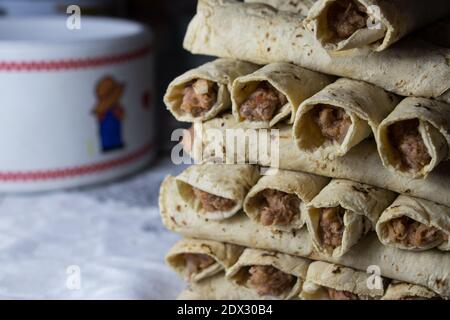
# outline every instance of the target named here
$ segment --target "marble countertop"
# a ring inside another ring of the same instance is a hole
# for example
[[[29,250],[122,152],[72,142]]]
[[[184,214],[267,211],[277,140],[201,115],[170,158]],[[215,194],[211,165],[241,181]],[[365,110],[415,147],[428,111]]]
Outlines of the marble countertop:
[[[160,183],[166,175],[179,173],[184,167],[172,165],[169,159],[162,159],[144,172],[114,183],[75,190],[26,195],[0,195],[0,299],[174,299],[184,287],[183,282],[164,263],[164,254],[180,237],[166,230],[160,219],[157,201]]]

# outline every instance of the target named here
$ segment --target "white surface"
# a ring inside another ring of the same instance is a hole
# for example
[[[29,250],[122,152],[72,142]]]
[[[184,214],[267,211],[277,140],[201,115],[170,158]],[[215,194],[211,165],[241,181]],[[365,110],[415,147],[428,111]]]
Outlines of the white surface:
[[[174,167],[168,159],[159,162],[143,173],[112,184],[79,190],[28,195],[0,195],[0,299],[11,299],[175,299],[183,287],[183,283],[164,263],[163,258],[168,249],[180,237],[166,230],[162,225],[157,204],[158,191],[162,179],[168,174],[176,174],[184,168],[179,166]],[[70,276],[65,272],[70,265],[79,265],[81,272],[81,290],[69,290],[65,284]]]

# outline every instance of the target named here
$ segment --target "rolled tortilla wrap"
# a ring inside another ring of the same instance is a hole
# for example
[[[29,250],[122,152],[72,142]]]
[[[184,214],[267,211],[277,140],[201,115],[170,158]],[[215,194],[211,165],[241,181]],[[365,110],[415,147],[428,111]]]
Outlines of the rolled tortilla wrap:
[[[450,48],[450,21],[447,17],[420,30],[420,36],[424,39],[438,46]],[[320,0],[246,0],[247,3],[263,3],[271,6],[281,11],[286,11],[299,14],[301,16],[300,19],[304,19],[304,17],[308,16],[310,10],[315,3]]]
[[[437,294],[430,290],[422,286],[415,285],[402,282],[393,281],[388,287],[385,294],[381,300],[435,300],[441,298]]]
[[[306,204],[310,202],[323,188],[329,182],[328,178],[318,176],[304,173],[281,170],[277,170],[275,174],[270,174],[262,177],[246,196],[244,203],[244,211],[248,217],[258,224],[276,229],[288,231],[295,229],[301,229],[304,225],[304,216],[306,209]]]
[[[283,299],[291,299],[295,298],[300,294],[310,260],[276,252],[246,248],[242,254],[236,264],[227,271],[227,278],[237,285],[252,290],[261,296],[265,297]]]
[[[185,238],[174,245],[166,256],[166,263],[180,275],[184,279],[189,282],[197,282],[221,272],[232,266],[236,262],[244,248],[235,245],[222,243],[214,241],[189,239]]]
[[[196,292],[193,290],[189,288],[185,288],[177,297],[176,300],[184,300],[188,301],[201,300],[205,300],[207,299],[202,299],[202,296],[200,292]]]
[[[252,3],[261,3],[269,5],[281,11],[286,11],[296,13],[301,15],[305,17],[308,15],[309,11],[315,2],[319,0],[246,0],[243,2]]]
[[[319,0],[311,9],[305,22],[306,27],[313,32],[316,38],[326,49],[336,51],[370,46],[376,51],[384,50],[411,32],[440,19],[450,14],[450,3],[445,0],[434,0],[430,2],[403,0],[393,0],[389,1],[379,0]]]
[[[316,249],[324,254],[339,257],[345,254],[366,235],[369,231],[374,230],[379,217],[383,211],[394,201],[396,194],[390,191],[347,180],[336,179],[331,181],[308,205],[305,217],[306,223]]]
[[[191,283],[188,288],[181,293],[177,299],[180,300],[261,300],[261,297],[252,291],[242,287],[238,287],[226,278],[224,272],[220,272],[220,273],[199,282]]]
[[[379,126],[377,136],[377,141],[379,153],[385,167],[397,173],[410,178],[426,178],[430,172],[434,170],[441,162],[450,159],[450,105],[440,102],[423,98],[405,98],[394,110]]]
[[[205,164],[203,165],[195,165],[188,168],[177,177],[177,183],[180,194],[184,201],[192,207],[201,216],[206,219],[217,220],[227,219],[235,214],[242,209],[244,199],[249,190],[259,180],[259,171],[257,167],[249,165],[219,165]]]
[[[319,157],[299,151],[293,142],[291,126],[285,125],[280,125],[271,130],[272,141],[245,141],[241,138],[243,146],[239,146],[239,152],[243,149],[247,150],[245,156],[250,163],[256,163],[262,166],[271,166],[285,170],[300,171],[335,178],[351,180],[390,190],[402,194],[425,199],[450,207],[450,194],[446,191],[450,189],[450,162],[446,161],[440,164],[434,171],[429,174],[427,179],[411,179],[394,173],[383,167],[374,141],[367,140],[354,147],[344,156],[325,162]],[[224,143],[219,145],[228,159],[236,158],[237,150],[228,148],[224,129],[243,129],[242,125],[236,122],[232,115],[226,115],[221,118],[214,119],[195,129],[195,135],[194,146],[191,154],[197,162],[207,162],[211,160],[209,153],[202,152],[212,145],[212,141],[205,133],[212,129],[222,132]],[[259,157],[262,149],[266,150],[275,147],[277,151],[276,157],[279,161]],[[240,137],[246,137],[245,129]],[[213,158],[215,153],[210,153]]]
[[[263,128],[270,127],[286,119],[288,123],[293,123],[297,109],[301,102],[308,98],[332,82],[334,78],[287,63],[272,63],[250,74],[239,77],[234,81],[232,91],[232,108],[235,118],[239,121],[246,121]]]
[[[207,222],[187,205],[178,193],[175,177],[168,177],[162,182],[159,201],[162,221],[167,228],[184,236],[220,241],[270,251],[276,251],[292,255],[304,257],[313,260],[321,260],[346,266],[365,272],[371,266],[375,265],[380,267],[381,275],[388,278],[424,286],[429,288],[444,297],[450,297],[450,255],[438,250],[433,250],[418,252],[402,250],[381,244],[375,233],[370,234],[359,242],[352,250],[342,257],[332,257],[321,254],[314,250],[311,239],[306,229],[297,230],[288,232],[263,228],[249,219],[242,213],[224,221],[211,221]]]
[[[255,71],[259,67],[253,64],[241,61],[229,59],[218,59],[186,72],[173,80],[169,85],[164,97],[164,101],[168,109],[178,121],[190,122],[199,121],[204,121],[213,118],[225,110],[230,109],[231,105],[230,93],[232,84],[235,78]]]
[[[393,246],[401,249],[419,251],[428,250],[433,248],[437,248],[444,251],[450,251],[450,208],[422,199],[405,196],[399,196],[382,214],[376,226],[376,230],[379,238],[383,244]]]
[[[254,3],[243,3],[232,0],[199,0],[197,14],[190,23],[184,42],[184,47],[193,53],[239,59],[260,64],[267,64],[275,62],[284,62],[293,63],[314,71],[365,81],[374,84],[391,92],[406,96],[417,96],[438,98],[450,90],[450,84],[447,80],[450,76],[448,61],[450,50],[436,47],[420,39],[407,39],[382,52],[375,53],[369,48],[360,49],[337,55],[331,55],[317,43],[303,26],[297,14],[279,11],[267,5]]]
[[[310,264],[301,296],[300,297],[306,300],[367,300],[380,299],[384,295],[385,287],[387,284],[387,280],[381,277],[376,281],[372,281],[373,275],[342,266],[319,261]]]
[[[297,113],[293,129],[294,139],[298,148],[302,151],[309,153],[317,153],[320,157],[332,159],[344,155],[353,147],[376,132],[379,124],[392,112],[399,101],[399,98],[377,87],[361,81],[346,79],[342,78],[322,90],[302,103]]]

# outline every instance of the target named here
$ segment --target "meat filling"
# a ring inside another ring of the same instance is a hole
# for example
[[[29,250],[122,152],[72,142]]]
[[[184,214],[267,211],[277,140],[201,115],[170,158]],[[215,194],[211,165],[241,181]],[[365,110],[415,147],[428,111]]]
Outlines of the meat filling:
[[[280,295],[289,290],[295,285],[296,279],[294,276],[285,273],[271,266],[253,266],[248,269],[249,276],[246,283],[250,288],[255,289],[259,295],[281,296]]]
[[[449,238],[443,232],[434,227],[427,226],[408,217],[404,216],[392,220],[387,224],[388,230],[388,235],[389,239],[393,242],[400,243],[406,246],[419,247],[426,246],[438,240],[444,241]]]
[[[323,136],[327,139],[341,143],[343,142],[346,136],[350,126],[352,122],[350,116],[346,113],[344,109],[340,108],[333,107],[328,105],[318,105],[313,109],[312,114],[313,121],[317,124]]]
[[[328,288],[328,294],[330,299],[333,300],[359,300],[359,297],[356,295],[350,292],[346,291],[340,291],[330,288]]]
[[[365,7],[358,2],[350,0],[341,0],[333,2],[329,9],[327,19],[328,17],[328,24],[329,28],[333,33],[338,40],[343,40],[348,38],[358,30],[366,27],[367,23],[368,16]]]
[[[226,211],[232,209],[237,203],[233,200],[225,198],[211,194],[196,188],[193,188],[194,194],[199,200],[201,202],[202,206],[207,212]]]
[[[341,207],[334,207],[332,208],[323,208],[320,213],[319,222],[319,236],[321,241],[324,246],[329,247],[333,249],[341,245],[344,229],[344,225],[343,218],[346,211]]]
[[[211,257],[205,254],[200,254],[184,253],[184,258],[188,276],[190,278],[194,275],[199,273],[210,266],[215,263],[215,260]]]
[[[407,120],[395,123],[389,127],[389,131],[388,132],[390,141],[399,156],[402,167],[406,169],[412,169],[416,171],[420,170],[425,166],[430,163],[431,159],[426,146],[422,138],[418,128],[419,126],[419,119],[414,119],[412,120]]]
[[[300,200],[296,195],[283,192],[276,190],[270,189],[266,189],[261,192],[261,194],[264,198],[262,207],[260,213],[260,221],[264,226],[279,225],[286,225],[290,223],[294,217],[300,215]]]
[[[241,117],[250,121],[266,121],[271,120],[278,109],[279,109],[287,103],[286,97],[267,82],[261,82],[256,89],[242,104],[239,111]]]
[[[191,114],[192,116],[197,117],[202,115],[211,109],[212,106],[216,103],[217,99],[217,95],[218,89],[217,84],[211,81],[202,79],[198,79],[191,82],[186,85],[183,91],[183,99],[180,108],[183,111]]]

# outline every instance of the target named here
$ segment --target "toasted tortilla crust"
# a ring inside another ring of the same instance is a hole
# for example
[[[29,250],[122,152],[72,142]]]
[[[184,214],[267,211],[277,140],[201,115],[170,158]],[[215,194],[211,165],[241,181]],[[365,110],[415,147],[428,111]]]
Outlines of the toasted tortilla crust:
[[[427,226],[433,227],[441,231],[449,237],[450,237],[450,208],[433,202],[417,198],[402,195],[397,198],[383,213],[377,223],[376,229],[379,239],[383,244],[396,247],[405,250],[421,251],[436,248],[445,251],[450,251],[450,239],[442,241],[442,240],[420,247],[409,247],[400,243],[393,243],[389,238],[387,224],[394,219],[405,216]]]
[[[313,5],[308,14],[305,24],[314,34],[317,39],[329,50],[338,51],[370,46],[374,51],[383,51],[413,31],[418,29],[430,23],[438,20],[450,14],[450,2],[443,0],[435,0],[426,3],[422,1],[398,0],[385,1],[381,0],[355,0],[355,2],[365,7],[371,19],[367,23],[368,26],[374,25],[371,27],[366,27],[356,31],[349,38],[336,42],[328,42],[330,35],[330,31],[327,25],[327,15],[330,7],[334,4],[336,0],[320,0]]]
[[[299,14],[304,17],[306,17],[313,4],[319,0],[246,0],[243,2],[252,3],[261,3],[269,5],[281,11],[286,11],[295,13]]]
[[[265,66],[250,74],[238,78],[234,81],[232,91],[233,113],[237,121],[244,121],[239,113],[239,108],[255,88],[255,84],[266,81],[287,98],[289,104],[283,105],[280,109],[270,121],[259,121],[258,125],[263,128],[273,126],[284,119],[289,123],[293,123],[298,107],[303,101],[319,91],[334,80],[334,77],[312,71],[287,63],[273,63]]]
[[[271,266],[285,273],[296,277],[297,279],[295,284],[290,291],[283,294],[280,298],[287,299],[291,299],[298,296],[302,287],[303,281],[306,277],[306,272],[311,261],[307,259],[302,258],[276,252],[247,248],[240,257],[234,266],[227,271],[227,278],[229,279],[239,286],[247,287],[244,281],[246,270],[247,267],[256,266]]]
[[[169,230],[182,234],[183,236],[214,240],[265,250],[282,252],[291,255],[304,257],[314,260],[320,260],[342,265],[365,272],[369,266],[379,266],[382,276],[427,287],[444,297],[450,297],[449,273],[450,267],[450,256],[436,250],[423,251],[419,254],[382,245],[375,235],[369,235],[357,244],[352,251],[341,257],[333,257],[325,256],[315,251],[308,233],[305,229],[294,232],[275,231],[266,228],[262,228],[246,217],[242,212],[226,221],[207,221],[195,213],[180,197],[177,190],[175,179],[168,176],[161,185],[160,200],[161,216],[164,224]]]
[[[261,297],[253,291],[246,288],[236,286],[235,284],[226,278],[224,272],[222,272],[211,277],[199,282],[192,283],[178,296],[177,300],[264,300],[268,297]],[[278,299],[272,298],[270,300],[276,300]]]
[[[267,189],[276,190],[295,195],[300,199],[300,215],[294,218],[289,225],[274,225],[273,228],[276,229],[288,231],[295,229],[301,229],[304,225],[304,216],[307,202],[308,204],[330,180],[323,177],[297,172],[278,170],[276,173],[263,176],[254,186],[247,195],[244,202],[244,211],[248,217],[257,223],[259,223],[259,214],[260,214],[258,205],[260,201],[260,192]]]
[[[259,171],[257,167],[249,165],[220,165],[204,164],[202,165],[195,165],[188,168],[177,177],[178,188],[183,199],[201,215],[212,220],[217,220],[226,219],[232,216],[242,209],[244,199],[249,190],[259,179]],[[215,211],[208,211],[203,208],[201,202],[194,193],[193,188],[227,199],[235,201],[235,205],[227,210]]]
[[[190,70],[173,80],[169,85],[165,94],[164,99],[167,108],[178,121],[188,122],[205,121],[213,118],[223,111],[231,108],[231,99],[230,94],[232,84],[235,78],[253,72],[259,67],[247,62],[238,61],[233,59],[216,59],[216,60],[205,64],[197,68]],[[196,117],[191,114],[184,111],[180,108],[184,94],[183,92],[186,85],[197,79],[209,80],[218,86],[216,103],[206,112],[201,115]]]
[[[392,282],[388,287],[385,294],[381,300],[400,300],[409,299],[413,298],[426,300],[431,299],[439,299],[438,295],[432,291],[422,286],[415,285],[402,282]]]
[[[293,128],[293,137],[297,147],[303,152],[315,154],[319,157],[325,159],[331,159],[345,155],[352,148],[367,138],[376,133],[379,125],[394,109],[400,100],[397,96],[389,93],[380,88],[361,81],[342,78],[329,85],[313,96],[302,103],[296,116]],[[351,120],[351,125],[347,132],[346,137],[342,142],[336,141],[330,141],[324,138],[312,121],[312,112],[321,105],[325,105],[338,108],[344,110]]]
[[[352,148],[345,156],[324,162],[321,157],[302,152],[297,149],[292,138],[292,127],[285,125],[281,125],[274,128],[279,130],[279,141],[277,149],[279,162],[274,163],[266,159],[257,158],[257,152],[252,153],[247,151],[256,149],[255,142],[245,142],[241,148],[245,148],[248,153],[241,155],[251,163],[256,163],[263,166],[269,166],[273,165],[284,170],[300,171],[330,177],[355,181],[393,191],[402,194],[432,201],[450,207],[450,194],[446,191],[450,189],[450,162],[443,162],[429,174],[427,179],[411,179],[391,172],[382,165],[375,143],[370,140],[365,141]],[[245,132],[245,126],[236,122],[232,116],[228,115],[204,123],[203,128],[196,130],[196,140],[191,154],[196,161],[209,161],[210,157],[200,152],[201,147],[206,148],[211,145],[211,141],[204,133],[210,129],[217,129],[224,133],[224,128],[241,129]],[[220,146],[227,158],[232,159],[236,156],[236,149],[233,153],[226,147],[226,137]],[[270,151],[270,145],[259,146]]]
[[[450,69],[448,65],[449,49],[440,48],[420,39],[406,39],[381,52],[374,53],[371,48],[356,49],[340,54],[329,54],[311,35],[305,28],[299,15],[294,13],[279,11],[267,5],[255,3],[243,3],[232,0],[199,0],[197,13],[189,25],[183,46],[193,53],[245,60],[259,64],[267,64],[277,62],[293,63],[308,69],[329,74],[365,81],[376,85],[394,93],[405,96],[417,96],[441,99],[450,99],[450,95],[444,95],[450,88]],[[447,8],[450,4],[447,0],[441,0]],[[425,1],[423,5],[430,6]],[[407,5],[410,0],[405,0]]]
[[[380,299],[384,294],[387,281],[380,276],[379,283],[370,283],[374,286],[367,285],[369,284],[373,275],[336,264],[332,264],[320,261],[315,261],[309,266],[306,278],[306,281],[326,288],[331,288],[340,291],[344,291],[352,293],[356,295],[361,299]]]
[[[183,278],[187,278],[187,272],[184,260],[183,255],[187,253],[194,254],[204,254],[214,259],[215,263],[195,275],[191,279],[187,279],[192,282],[197,282],[219,273],[231,267],[237,260],[243,251],[242,247],[235,245],[222,243],[214,241],[189,239],[190,238],[185,238],[176,243],[167,254],[165,259],[167,264],[173,269]]]
[[[445,103],[429,99],[410,97],[404,99],[396,107],[392,113],[382,121],[378,128],[376,137],[378,150],[384,166],[394,172],[409,178],[426,178],[441,162],[450,159],[450,105]],[[412,120],[414,119],[419,120],[419,131],[426,146],[431,159],[430,163],[418,171],[405,169],[400,165],[389,137],[389,128],[394,124],[406,120]]]
[[[335,179],[330,182],[308,205],[305,217],[306,223],[316,249],[326,255],[331,255],[337,257],[342,256],[351,250],[351,248],[361,240],[369,231],[374,230],[379,217],[383,211],[393,202],[397,195],[394,192],[347,180]],[[341,245],[334,248],[329,248],[323,245],[320,234],[319,217],[319,210],[322,208],[333,208],[340,207],[345,210],[344,217],[344,230]]]

